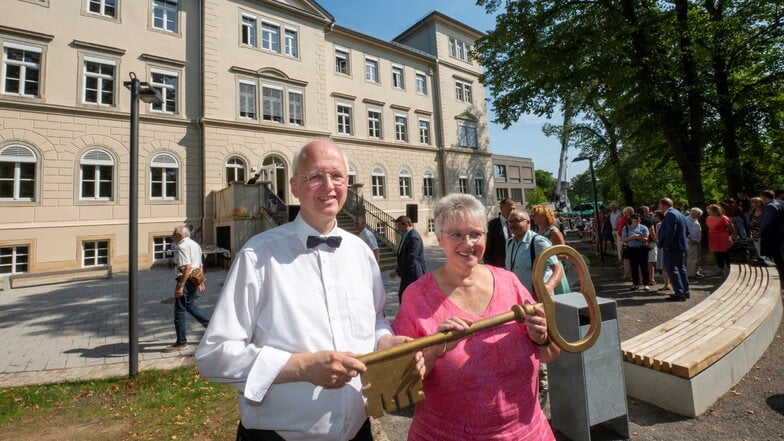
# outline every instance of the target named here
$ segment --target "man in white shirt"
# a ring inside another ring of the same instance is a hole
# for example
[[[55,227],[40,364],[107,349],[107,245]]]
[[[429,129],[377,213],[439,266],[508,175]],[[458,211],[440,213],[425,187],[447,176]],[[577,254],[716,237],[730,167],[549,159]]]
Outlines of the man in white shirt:
[[[689,210],[688,229],[688,241],[689,247],[686,256],[686,264],[687,274],[689,278],[694,278],[699,279],[705,276],[699,272],[699,263],[701,259],[701,242],[702,230],[699,220],[704,212],[699,207],[694,207]]]
[[[377,263],[379,263],[380,259],[380,249],[376,238],[372,231],[367,228],[366,221],[365,217],[359,216],[354,219],[354,224],[360,238],[366,243],[373,253]]]
[[[290,183],[292,194],[300,200],[300,212],[294,221],[253,236],[237,254],[213,313],[212,325],[207,330],[195,355],[198,370],[206,379],[229,384],[239,391],[240,423],[236,440],[373,440],[358,377],[366,369],[357,356],[409,340],[405,337],[394,337],[384,314],[386,294],[379,268],[369,248],[356,236],[337,227],[336,216],[346,201],[347,159],[329,139],[319,139],[303,147],[295,158]],[[418,352],[416,366],[421,376],[424,372],[423,356]]]
[[[612,228],[612,233],[614,236],[614,240],[616,247],[617,255],[620,262],[622,258],[623,243],[620,236],[617,234],[618,228],[618,220],[622,214],[618,207],[617,203],[612,202],[610,206],[610,221]]]
[[[201,268],[202,251],[200,246],[189,237],[191,232],[188,226],[175,227],[172,236],[172,240],[177,246],[174,256],[174,262],[178,272],[177,281],[174,297],[174,319],[176,335],[176,342],[162,350],[166,352],[178,351],[187,347],[187,330],[185,312],[190,314],[206,328],[209,324],[209,316],[195,304],[196,295],[197,291],[203,292],[205,288],[203,284],[197,286],[194,282],[188,279],[191,271]]]

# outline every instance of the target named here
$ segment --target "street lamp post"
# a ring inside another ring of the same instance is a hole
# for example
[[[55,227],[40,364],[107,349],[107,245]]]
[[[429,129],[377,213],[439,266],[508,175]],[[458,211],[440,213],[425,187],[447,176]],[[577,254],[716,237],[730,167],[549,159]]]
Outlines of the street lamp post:
[[[574,158],[572,162],[576,162],[588,160],[592,183],[594,220],[594,232],[597,248],[599,251],[601,261],[604,261],[604,244],[600,233],[600,229],[598,211],[599,210],[598,203],[598,199],[596,185],[596,181],[593,164],[593,160],[592,156],[581,156]]]
[[[130,160],[129,193],[129,286],[129,378],[138,376],[138,251],[138,141],[139,119],[139,100],[149,103],[161,103],[162,99],[159,91],[151,87],[145,82],[141,82],[132,71],[129,75],[132,80],[124,82],[124,86],[131,91],[130,114],[130,146],[129,150]]]

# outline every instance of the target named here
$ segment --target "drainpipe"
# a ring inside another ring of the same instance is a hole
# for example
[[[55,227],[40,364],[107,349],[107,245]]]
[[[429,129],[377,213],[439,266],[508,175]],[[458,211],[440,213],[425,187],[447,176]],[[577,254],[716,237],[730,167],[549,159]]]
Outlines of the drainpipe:
[[[205,59],[204,40],[205,16],[204,12],[206,0],[201,0],[199,3],[198,17],[199,25],[199,45],[198,47],[200,60],[198,69],[199,99],[197,126],[199,133],[199,138],[201,157],[201,178],[202,190],[200,200],[202,208],[202,213],[199,224],[202,228],[202,242],[206,241],[206,231],[204,228],[204,223],[207,216],[206,209],[206,143],[204,125],[205,94],[204,73]],[[209,236],[212,237],[212,229],[210,229]],[[214,237],[212,241],[214,244]]]

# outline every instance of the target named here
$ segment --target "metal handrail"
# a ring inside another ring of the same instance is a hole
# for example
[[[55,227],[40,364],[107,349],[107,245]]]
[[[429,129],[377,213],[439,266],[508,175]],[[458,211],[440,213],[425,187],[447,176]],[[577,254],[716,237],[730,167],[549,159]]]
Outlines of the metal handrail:
[[[260,194],[260,203],[261,211],[277,225],[281,225],[288,222],[288,207],[281,198],[280,198],[266,186],[260,186],[261,191]]]
[[[376,237],[394,250],[397,249],[401,236],[395,227],[395,218],[390,215],[378,207],[367,201],[353,189],[348,189],[348,195],[344,210],[355,218],[364,215],[368,228],[375,233]]]

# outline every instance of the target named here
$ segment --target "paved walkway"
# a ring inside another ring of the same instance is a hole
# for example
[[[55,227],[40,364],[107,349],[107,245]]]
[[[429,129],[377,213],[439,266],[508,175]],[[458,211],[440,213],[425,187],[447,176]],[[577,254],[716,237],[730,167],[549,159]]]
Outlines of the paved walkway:
[[[0,292],[0,388],[127,375],[129,371],[128,330],[128,273],[115,273],[113,279],[108,279],[23,288]],[[174,287],[174,273],[172,269],[161,267],[140,271],[138,280],[139,314],[139,370],[159,368],[168,369],[193,363],[192,355],[203,333],[202,326],[188,315],[188,349],[167,354],[161,350],[174,342],[173,304],[162,304],[161,300],[172,295]],[[207,292],[197,300],[197,304],[210,315],[227,274],[227,269],[208,268]],[[400,279],[391,280],[383,274],[387,293],[386,315],[392,319],[398,308],[397,291]],[[429,271],[443,264],[443,253],[438,246],[426,246],[426,258]]]

